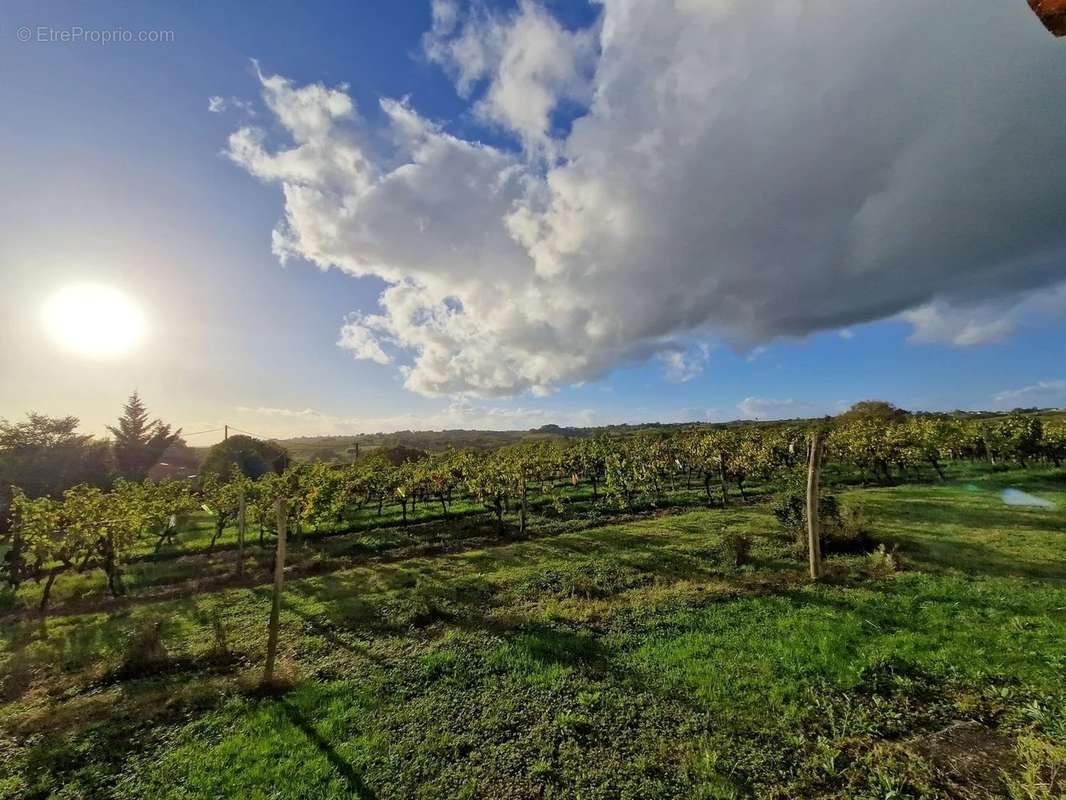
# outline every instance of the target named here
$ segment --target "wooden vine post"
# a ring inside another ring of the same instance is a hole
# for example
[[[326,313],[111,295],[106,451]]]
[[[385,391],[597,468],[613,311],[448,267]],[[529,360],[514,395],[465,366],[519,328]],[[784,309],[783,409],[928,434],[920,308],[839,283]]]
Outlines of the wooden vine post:
[[[273,679],[278,640],[278,628],[283,585],[286,554],[287,515],[288,511],[286,498],[279,498],[276,503],[277,515],[277,548],[275,562],[275,575],[272,605],[268,633],[267,656],[263,682],[270,683]]]
[[[727,478],[726,474],[725,457],[724,453],[718,453],[718,465],[723,509],[729,505]]]
[[[246,534],[246,496],[245,489],[242,487],[239,494],[238,515],[238,549],[237,572],[238,578],[243,577],[244,569],[244,549]]]
[[[822,563],[819,524],[819,475],[822,450],[822,435],[820,431],[815,431],[811,437],[807,483],[807,510],[808,540],[810,575],[813,581],[819,579],[822,575]]]
[[[527,528],[527,485],[525,471],[525,467],[521,466],[522,471],[520,481],[521,502],[520,507],[520,535],[525,535]]]

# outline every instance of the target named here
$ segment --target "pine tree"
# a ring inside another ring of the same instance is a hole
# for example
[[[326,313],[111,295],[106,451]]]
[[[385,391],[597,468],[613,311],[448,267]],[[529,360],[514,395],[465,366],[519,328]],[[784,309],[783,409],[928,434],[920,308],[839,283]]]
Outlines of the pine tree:
[[[158,420],[149,421],[147,409],[135,390],[125,405],[123,415],[118,422],[118,427],[111,426],[107,427],[114,437],[113,450],[116,467],[120,476],[131,481],[142,481],[168,448],[178,439],[181,431],[171,432],[170,426]]]

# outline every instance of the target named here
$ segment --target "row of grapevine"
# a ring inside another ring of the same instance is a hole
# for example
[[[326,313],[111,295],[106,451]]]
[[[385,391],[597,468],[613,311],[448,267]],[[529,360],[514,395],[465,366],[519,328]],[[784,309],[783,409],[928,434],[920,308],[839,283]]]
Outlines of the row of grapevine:
[[[175,536],[174,520],[201,507],[212,513],[215,525],[211,548],[236,518],[243,497],[249,524],[258,527],[260,544],[276,525],[276,500],[286,498],[288,528],[299,538],[303,530],[338,525],[362,509],[399,508],[403,523],[420,507],[432,506],[446,517],[456,500],[480,503],[502,524],[505,513],[517,513],[519,530],[525,534],[531,502],[562,508],[569,488],[579,483],[591,487],[592,497],[628,510],[642,502],[659,503],[680,486],[701,486],[707,498],[727,506],[734,491],[744,500],[751,484],[765,485],[805,460],[810,426],[778,425],[685,430],[671,435],[600,436],[573,441],[538,440],[487,452],[453,451],[395,464],[384,458],[369,458],[349,465],[299,464],[255,481],[239,476],[224,482],[208,477],[197,488],[182,482],[117,483],[110,493],[86,486],[73,487],[58,498],[31,499],[16,491],[12,506],[14,521],[7,557],[9,582],[16,587],[21,579],[44,581],[43,605],[57,576],[65,571],[103,570],[113,594],[123,594],[122,567],[136,544],[146,537],[154,538],[157,548]],[[839,420],[829,425],[825,456],[830,462],[881,482],[928,468],[943,478],[945,462],[979,458],[993,463],[1046,461],[1059,466],[1066,457],[1066,422],[1044,423],[1034,416],[1013,415],[992,421],[968,421],[936,416],[914,416],[895,422],[873,419]]]

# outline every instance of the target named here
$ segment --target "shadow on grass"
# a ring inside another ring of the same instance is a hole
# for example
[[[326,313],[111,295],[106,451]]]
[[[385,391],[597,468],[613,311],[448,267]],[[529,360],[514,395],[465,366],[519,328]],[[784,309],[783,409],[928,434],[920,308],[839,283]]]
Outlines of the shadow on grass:
[[[327,740],[323,738],[295,707],[286,700],[280,700],[279,704],[293,725],[299,729],[307,738],[331,764],[344,781],[351,795],[362,800],[377,800],[377,796],[370,787],[366,785],[358,771],[339,754]]]
[[[1003,507],[990,507],[986,504],[964,504],[958,496],[951,497],[870,504],[868,508],[874,509],[880,519],[898,524],[913,523],[936,526],[959,526],[976,532],[982,529],[1019,531],[1042,533],[1063,533],[1063,517],[1054,511],[1048,511]]]

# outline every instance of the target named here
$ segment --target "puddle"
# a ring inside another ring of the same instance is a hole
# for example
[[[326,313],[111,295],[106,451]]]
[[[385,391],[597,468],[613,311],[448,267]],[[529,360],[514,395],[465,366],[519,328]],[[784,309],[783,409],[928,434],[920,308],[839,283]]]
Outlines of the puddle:
[[[1003,490],[1001,497],[1004,503],[1011,506],[1032,507],[1054,509],[1055,503],[1012,488]]]

